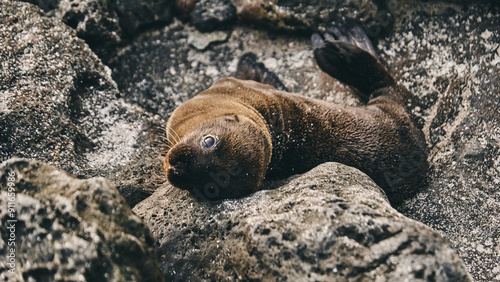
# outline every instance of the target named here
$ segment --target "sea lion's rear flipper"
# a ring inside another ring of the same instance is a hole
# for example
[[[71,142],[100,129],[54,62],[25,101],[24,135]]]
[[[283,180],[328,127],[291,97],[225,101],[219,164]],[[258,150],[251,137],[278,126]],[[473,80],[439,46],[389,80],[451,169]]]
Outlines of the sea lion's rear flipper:
[[[365,100],[369,99],[372,93],[381,88],[396,85],[395,81],[388,71],[376,57],[376,53],[369,39],[359,25],[351,20],[343,27],[330,27],[322,36],[316,33],[311,38],[315,58],[318,65],[322,70],[331,76],[359,90],[363,95]]]
[[[270,71],[261,63],[257,63],[257,56],[252,53],[246,53],[242,55],[238,63],[237,68],[235,75],[236,78],[244,80],[251,80],[270,85],[280,90],[284,91],[288,91],[277,76],[277,75]]]

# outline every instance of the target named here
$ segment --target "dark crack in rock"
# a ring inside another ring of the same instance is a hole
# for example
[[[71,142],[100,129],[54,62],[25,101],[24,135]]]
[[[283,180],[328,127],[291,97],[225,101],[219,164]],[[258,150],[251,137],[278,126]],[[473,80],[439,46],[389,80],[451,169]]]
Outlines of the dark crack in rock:
[[[213,31],[217,29],[227,29],[231,27],[237,20],[236,13],[236,9],[230,0],[200,0],[196,5],[194,9],[190,14],[190,22],[200,31],[205,32],[209,32]]]
[[[34,158],[57,166],[78,177],[106,176],[119,188],[132,206],[146,196],[139,187],[153,189],[156,184],[151,176],[155,170],[161,170],[161,160],[157,159],[158,154],[151,141],[154,135],[151,128],[159,125],[159,120],[153,118],[142,109],[118,99],[119,93],[110,71],[97,57],[83,41],[75,36],[75,31],[56,19],[43,16],[39,9],[31,4],[1,0],[0,5],[0,44],[2,69],[0,75],[0,162],[12,157]]]
[[[5,259],[10,253],[10,248],[15,248],[16,262],[16,270],[14,275],[8,272],[7,260],[3,259],[0,265],[0,280],[6,281],[163,281],[164,279],[154,253],[154,239],[142,220],[132,212],[121,195],[104,178],[95,178],[84,180],[75,179],[64,172],[41,162],[19,159],[13,159],[0,164],[0,217],[2,221],[0,245],[0,255]],[[10,197],[14,197],[15,218],[11,218],[7,208]],[[14,224],[15,240],[9,242],[10,228]],[[7,223],[7,219],[16,219],[16,222]],[[13,186],[14,192],[8,191]],[[8,244],[15,241],[15,245]]]
[[[158,190],[150,197],[136,206],[133,210],[145,220],[158,241],[157,252],[166,278],[173,280],[250,280],[333,281],[347,280],[360,281],[410,281],[418,279],[442,281],[470,281],[470,277],[458,256],[442,237],[424,225],[403,216],[391,207],[381,189],[368,177],[356,169],[335,163],[326,163],[302,175],[291,178],[277,189],[261,191],[242,199],[214,202],[199,202],[186,192],[167,185]]]

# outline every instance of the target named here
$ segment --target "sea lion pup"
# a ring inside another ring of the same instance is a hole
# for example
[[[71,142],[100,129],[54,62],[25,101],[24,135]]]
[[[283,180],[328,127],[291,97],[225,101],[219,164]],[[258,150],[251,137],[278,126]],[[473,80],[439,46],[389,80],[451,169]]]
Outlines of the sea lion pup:
[[[370,50],[366,36],[359,27],[354,26],[342,33],[335,29],[323,38],[316,33],[312,38],[315,58],[320,68],[330,75],[356,88],[367,102],[365,106],[357,107],[338,105],[281,91],[272,86],[254,81],[224,78],[178,107],[167,122],[167,139],[171,147],[165,158],[164,168],[167,178],[173,186],[187,190],[200,197],[213,200],[240,197],[259,190],[264,178],[285,177],[298,173],[302,173],[324,162],[334,161],[358,168],[367,174],[384,189],[393,205],[404,199],[424,182],[427,166],[425,144],[422,132],[415,127],[405,107],[405,101],[410,95],[406,89],[396,84],[394,79],[376,57],[363,49]],[[255,62],[255,55],[242,56],[237,73],[244,78],[268,79],[271,83],[278,78],[264,74],[267,70]]]

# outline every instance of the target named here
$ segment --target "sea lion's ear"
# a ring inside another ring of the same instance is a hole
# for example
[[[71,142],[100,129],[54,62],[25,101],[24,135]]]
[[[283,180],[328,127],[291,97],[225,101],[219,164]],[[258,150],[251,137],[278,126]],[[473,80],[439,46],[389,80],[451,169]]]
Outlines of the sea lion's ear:
[[[228,114],[223,117],[228,121],[240,122],[239,121],[239,117],[235,114]]]

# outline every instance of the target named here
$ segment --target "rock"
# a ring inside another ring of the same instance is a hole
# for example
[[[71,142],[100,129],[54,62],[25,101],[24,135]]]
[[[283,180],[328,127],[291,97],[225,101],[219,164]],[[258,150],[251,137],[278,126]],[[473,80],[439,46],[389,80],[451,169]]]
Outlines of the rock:
[[[8,273],[10,266],[6,267],[3,259],[0,277],[1,281],[56,281],[164,281],[163,277],[154,254],[153,239],[143,221],[130,210],[122,196],[104,178],[94,178],[86,180],[79,180],[56,168],[39,162],[22,159],[12,159],[0,164],[0,211],[1,225],[0,254],[4,259],[11,254],[10,248],[14,248],[15,259],[15,274]],[[10,211],[5,207],[15,202],[14,211]],[[13,229],[15,235],[12,241],[10,235]],[[9,187],[14,187],[13,193],[8,191]],[[18,220],[10,223],[6,220]]]
[[[390,206],[384,193],[371,179],[356,169],[335,163],[326,163],[304,174],[279,183],[277,189],[260,191],[242,199],[213,202],[198,201],[185,191],[166,185],[135,207],[134,211],[146,221],[158,242],[157,251],[163,271],[167,279],[178,280],[300,280],[332,281],[341,280],[409,280],[466,281],[471,280],[463,263],[442,237],[422,224],[402,216]]]
[[[148,0],[144,1],[130,0],[113,0],[111,3],[119,17],[121,27],[126,37],[131,37],[137,35],[140,30],[154,24],[164,24],[170,22],[173,17],[173,12],[175,1],[173,0]]]
[[[120,95],[109,69],[99,59],[82,40],[77,38],[75,32],[60,21],[41,15],[40,10],[31,4],[2,0],[0,4],[0,46],[2,46],[2,69],[0,76],[0,161],[4,161],[13,156],[37,159],[57,166],[80,178],[87,178],[95,176],[106,176],[113,182],[132,205],[144,198],[144,189],[152,189],[157,185],[151,174],[161,169],[159,154],[152,141],[155,133],[150,129],[159,123],[142,109],[127,103],[116,97]]]
[[[391,15],[388,10],[379,5],[380,1],[333,0],[319,1],[282,0],[278,1],[248,0],[232,0],[236,8],[239,22],[255,24],[269,29],[308,32],[309,33],[321,26],[325,27],[333,23],[341,23],[343,18],[347,17],[358,20],[364,27],[368,35],[372,37],[377,37],[391,29],[393,20]]]
[[[500,280],[500,233],[498,219],[500,215],[500,161],[498,82],[500,50],[498,44],[499,6],[483,0],[481,4],[458,0],[444,2],[426,1],[335,1],[301,1],[277,1],[273,2],[234,0],[240,22],[250,22],[265,27],[259,31],[249,26],[235,26],[227,42],[211,45],[202,51],[189,47],[187,41],[194,28],[177,21],[163,28],[164,20],[139,25],[135,31],[124,35],[114,1],[88,0],[30,0],[44,9],[45,13],[29,5],[14,1],[0,0],[0,48],[2,55],[0,74],[0,162],[14,156],[36,158],[62,168],[79,178],[103,176],[112,181],[132,206],[145,196],[141,191],[155,188],[162,181],[160,148],[150,139],[160,139],[162,125],[176,106],[208,87],[216,80],[234,73],[238,58],[244,53],[252,52],[276,74],[290,91],[340,104],[359,105],[355,92],[320,72],[314,62],[308,38],[300,35],[310,32],[316,23],[323,26],[346,15],[360,20],[366,28],[374,22],[373,34],[379,41],[375,43],[383,61],[391,67],[399,80],[418,96],[418,103],[413,104],[413,114],[417,116],[428,141],[433,170],[430,176],[430,185],[414,198],[398,208],[405,215],[428,224],[446,238],[463,259],[469,271],[477,281]],[[112,75],[83,41],[75,37],[84,38],[105,63],[112,63]],[[191,1],[177,0],[176,7],[185,2],[185,16],[192,10]],[[384,20],[385,10],[394,16],[394,22]],[[76,32],[62,24],[63,20],[75,28]],[[92,42],[94,35],[103,37]],[[97,44],[103,44],[100,52]],[[285,238],[294,238],[286,233]]]
[[[138,1],[116,0],[109,1],[98,0],[24,0],[37,5],[43,9],[48,16],[52,16],[62,21],[77,31],[77,36],[85,40],[91,48],[104,62],[108,63],[116,54],[116,48],[122,43],[123,39],[128,39],[137,35],[139,31],[152,25],[168,23],[173,18],[174,0]]]
[[[399,78],[422,101],[412,112],[424,120],[423,129],[427,139],[430,153],[429,161],[433,167],[430,177],[430,185],[414,198],[398,208],[404,214],[428,225],[445,236],[463,259],[474,279],[478,281],[500,281],[500,134],[500,102],[498,98],[500,63],[500,35],[498,29],[500,22],[500,8],[491,3],[470,4],[465,7],[428,3],[424,6],[414,5],[412,14],[403,14],[400,23],[396,23],[399,31],[392,36],[380,41],[378,46],[383,59],[387,61]]]
[[[222,31],[217,31],[209,33],[202,33],[195,31],[192,32],[188,34],[187,43],[189,44],[198,50],[201,51],[205,50],[211,44],[221,42],[223,42],[227,40],[230,34],[226,32]]]
[[[190,14],[190,22],[200,31],[205,32],[209,32],[213,31],[217,29],[226,29],[236,22],[237,19],[236,14],[236,9],[230,0],[200,0]]]
[[[54,16],[76,30],[78,37],[82,38],[101,59],[106,62],[115,55],[115,49],[117,45],[121,43],[123,35],[118,16],[109,4],[109,1],[95,0],[62,0],[59,4],[58,8],[53,11]]]
[[[26,0],[26,1],[37,5],[45,11],[47,16],[54,17],[62,21],[77,31],[77,36],[85,40],[96,54],[104,61],[106,62],[114,56],[116,46],[121,43],[122,31],[119,24],[118,16],[111,6],[109,1],[97,0],[56,0],[52,1],[40,0]]]

